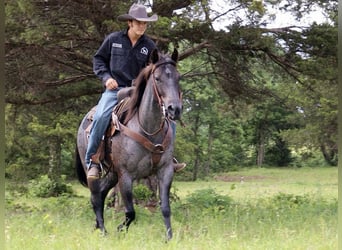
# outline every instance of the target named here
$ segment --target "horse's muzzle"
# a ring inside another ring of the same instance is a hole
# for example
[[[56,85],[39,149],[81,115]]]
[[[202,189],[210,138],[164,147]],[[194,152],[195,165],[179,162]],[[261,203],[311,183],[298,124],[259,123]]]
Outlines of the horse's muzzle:
[[[171,104],[167,107],[167,111],[168,117],[172,120],[180,120],[182,111],[182,106],[177,104]]]

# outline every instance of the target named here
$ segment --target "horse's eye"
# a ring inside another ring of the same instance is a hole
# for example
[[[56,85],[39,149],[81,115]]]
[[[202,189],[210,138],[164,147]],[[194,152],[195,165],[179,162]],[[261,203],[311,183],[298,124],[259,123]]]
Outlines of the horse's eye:
[[[160,78],[156,76],[155,79],[157,83],[160,83]]]

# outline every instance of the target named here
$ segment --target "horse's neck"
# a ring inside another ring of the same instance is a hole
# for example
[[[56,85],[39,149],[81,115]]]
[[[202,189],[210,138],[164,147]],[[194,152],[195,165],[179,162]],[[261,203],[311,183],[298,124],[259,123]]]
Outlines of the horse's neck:
[[[140,104],[139,111],[139,116],[140,124],[146,132],[151,133],[153,133],[159,129],[163,120],[161,109],[154,93],[153,86],[152,82],[148,82],[146,86],[146,88]]]

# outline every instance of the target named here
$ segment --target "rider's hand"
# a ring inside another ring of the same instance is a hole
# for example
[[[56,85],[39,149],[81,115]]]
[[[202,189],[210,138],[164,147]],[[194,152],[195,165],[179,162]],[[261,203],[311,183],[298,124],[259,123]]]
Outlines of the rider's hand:
[[[109,78],[105,83],[105,85],[106,89],[110,90],[114,90],[114,89],[118,88],[118,84],[116,80],[112,78]]]

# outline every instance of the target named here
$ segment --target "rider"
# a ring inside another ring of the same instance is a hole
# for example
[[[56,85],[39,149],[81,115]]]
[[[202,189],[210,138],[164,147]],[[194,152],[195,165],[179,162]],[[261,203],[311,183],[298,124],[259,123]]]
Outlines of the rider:
[[[155,43],[144,34],[147,27],[147,23],[157,21],[158,17],[156,14],[149,17],[144,6],[139,4],[133,4],[130,8],[128,14],[123,14],[118,17],[118,21],[127,21],[128,27],[126,30],[112,33],[106,37],[102,44],[94,56],[93,61],[93,65],[94,73],[101,79],[105,89],[97,106],[93,119],[93,124],[90,132],[89,141],[85,157],[85,161],[87,166],[87,178],[99,178],[99,166],[100,162],[96,153],[101,141],[110,121],[112,111],[117,102],[117,93],[122,88],[129,87],[142,69],[147,65],[150,54],[156,47]],[[174,159],[174,165],[175,173],[186,167],[186,163],[179,163]]]

